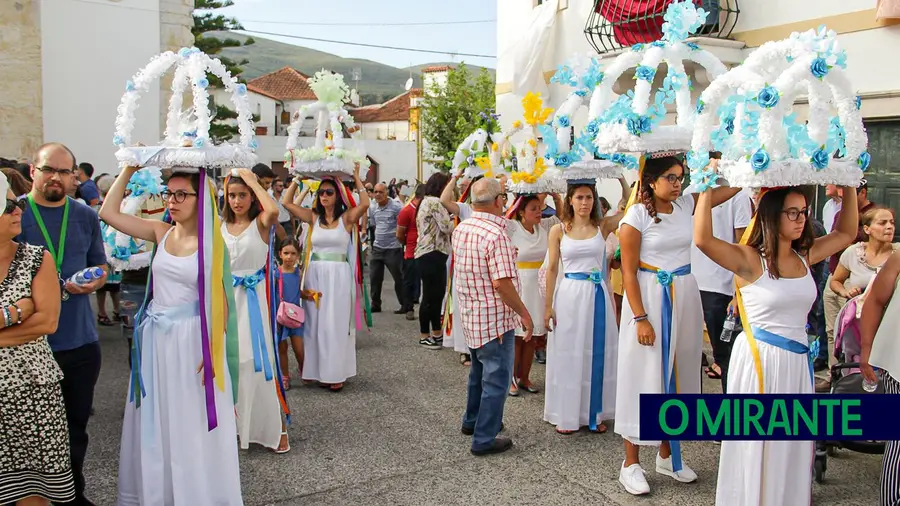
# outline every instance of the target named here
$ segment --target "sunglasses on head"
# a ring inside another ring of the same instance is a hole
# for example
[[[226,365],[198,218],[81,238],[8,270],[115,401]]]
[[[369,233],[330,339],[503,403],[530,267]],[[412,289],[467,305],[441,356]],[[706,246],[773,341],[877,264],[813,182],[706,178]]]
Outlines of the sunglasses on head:
[[[6,199],[6,204],[4,214],[9,214],[13,213],[16,208],[24,212],[26,204],[24,200],[18,200]]]

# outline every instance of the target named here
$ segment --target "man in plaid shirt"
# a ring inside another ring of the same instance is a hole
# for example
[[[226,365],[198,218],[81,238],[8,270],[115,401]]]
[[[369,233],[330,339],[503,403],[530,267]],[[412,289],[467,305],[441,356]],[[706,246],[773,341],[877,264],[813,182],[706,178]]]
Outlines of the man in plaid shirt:
[[[495,178],[483,178],[472,185],[472,204],[474,212],[471,218],[460,223],[453,233],[452,242],[454,261],[454,284],[458,291],[457,303],[466,343],[472,357],[467,394],[467,405],[462,424],[462,433],[473,436],[471,452],[477,456],[503,452],[513,446],[510,439],[496,437],[502,429],[502,416],[512,372],[514,358],[515,328],[522,324],[527,333],[524,340],[530,340],[533,327],[532,319],[519,296],[515,249],[506,232],[506,220],[501,217],[503,206],[501,185]]]

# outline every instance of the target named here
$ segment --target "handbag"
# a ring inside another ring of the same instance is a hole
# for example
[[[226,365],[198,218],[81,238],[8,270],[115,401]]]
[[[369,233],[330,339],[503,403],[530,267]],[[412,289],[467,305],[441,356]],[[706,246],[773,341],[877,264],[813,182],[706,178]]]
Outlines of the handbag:
[[[277,323],[287,328],[294,329],[300,328],[303,324],[305,320],[305,313],[302,307],[292,303],[283,300],[283,272],[279,270],[279,295],[280,303],[277,311],[276,318]]]

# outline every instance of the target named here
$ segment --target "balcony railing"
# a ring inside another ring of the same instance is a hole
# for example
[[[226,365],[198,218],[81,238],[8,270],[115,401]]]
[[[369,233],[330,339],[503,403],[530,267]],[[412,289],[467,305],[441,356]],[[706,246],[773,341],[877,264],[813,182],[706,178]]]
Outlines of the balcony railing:
[[[665,12],[672,0],[595,0],[593,9],[588,17],[584,32],[589,43],[600,54],[608,53],[626,47],[641,43],[649,43],[661,38]],[[693,0],[695,5],[702,8],[709,13],[706,24],[702,25],[694,36],[699,37],[726,39],[730,38],[738,19],[739,11],[738,0]]]

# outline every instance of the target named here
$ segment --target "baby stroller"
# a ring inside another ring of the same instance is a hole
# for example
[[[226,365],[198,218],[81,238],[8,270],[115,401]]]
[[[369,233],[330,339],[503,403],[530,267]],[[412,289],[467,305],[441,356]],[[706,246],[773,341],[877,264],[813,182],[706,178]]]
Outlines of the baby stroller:
[[[835,333],[834,356],[839,362],[830,368],[831,394],[855,394],[866,393],[862,387],[863,378],[859,368],[859,362],[861,350],[859,335],[859,316],[865,295],[865,293],[848,301],[840,311],[835,323]],[[817,483],[822,483],[827,469],[827,456],[834,456],[840,448],[864,454],[883,454],[885,449],[885,441],[817,441],[814,462],[814,478]],[[884,393],[883,383],[878,383],[874,394]]]

